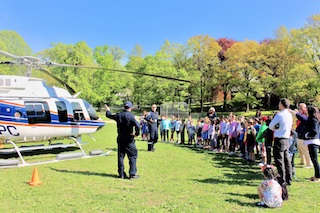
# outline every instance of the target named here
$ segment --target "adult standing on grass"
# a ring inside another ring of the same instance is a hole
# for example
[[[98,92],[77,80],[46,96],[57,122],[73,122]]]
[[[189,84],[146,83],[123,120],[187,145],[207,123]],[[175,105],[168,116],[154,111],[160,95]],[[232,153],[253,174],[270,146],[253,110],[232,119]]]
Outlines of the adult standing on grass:
[[[210,120],[211,122],[216,116],[217,118],[217,115],[214,107],[211,107],[208,111],[207,116]]]
[[[319,116],[319,111],[317,107],[309,106],[308,109],[308,120],[306,126],[305,137],[304,144],[308,146],[309,154],[312,162],[314,166],[315,174],[315,176],[310,178],[311,181],[316,182],[320,182],[320,168],[317,155],[319,146],[320,146],[320,141],[319,139],[320,135]]]
[[[128,101],[124,105],[124,111],[116,114],[111,114],[110,109],[107,105],[105,106],[106,112],[106,117],[115,120],[117,123],[117,129],[118,135],[117,139],[118,147],[118,168],[119,178],[128,178],[124,170],[124,158],[127,153],[128,156],[130,169],[129,170],[129,179],[138,178],[140,177],[135,173],[137,172],[136,161],[138,156],[138,152],[135,143],[134,137],[139,135],[140,128],[140,124],[136,120],[134,116],[131,112],[132,108],[132,103]]]
[[[298,150],[300,158],[300,163],[301,165],[305,165],[307,168],[311,168],[312,164],[309,153],[307,145],[304,145],[304,129],[306,125],[308,119],[307,112],[307,107],[305,103],[300,103],[299,106],[299,111],[290,110],[290,112],[294,114],[295,115],[297,119],[296,124],[296,131],[298,134],[297,144],[298,146]]]
[[[286,184],[291,185],[292,177],[292,168],[291,161],[288,150],[289,150],[289,141],[293,120],[292,116],[288,109],[290,105],[289,99],[281,98],[279,102],[279,107],[278,105],[280,111],[276,114],[272,120],[269,125],[269,129],[274,130],[274,145],[273,150],[274,154],[274,158],[278,173],[281,177],[281,184]]]
[[[155,142],[156,144],[158,140],[158,124],[157,126],[158,119],[158,115],[157,108],[156,104],[152,104],[151,108],[151,112],[147,115],[146,120],[147,121],[148,121],[149,128],[150,134],[150,139],[148,142],[148,151],[155,151],[154,146]]]

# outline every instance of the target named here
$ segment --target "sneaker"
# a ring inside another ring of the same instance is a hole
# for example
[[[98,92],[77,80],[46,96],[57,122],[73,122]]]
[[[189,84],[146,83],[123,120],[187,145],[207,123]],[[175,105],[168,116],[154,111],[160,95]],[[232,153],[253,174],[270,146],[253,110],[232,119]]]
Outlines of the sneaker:
[[[303,168],[309,169],[313,167],[311,166],[307,166]]]
[[[315,182],[320,182],[320,178],[312,177],[311,176],[310,181]]]
[[[124,172],[117,177],[121,179],[126,179],[127,177],[126,173]]]
[[[314,177],[309,178],[308,180],[312,181],[317,177],[312,176]]]
[[[130,175],[130,178],[128,179],[136,179],[140,178],[140,175],[135,175],[137,174],[133,175]]]
[[[256,206],[264,208],[268,208],[268,206],[263,202],[258,202],[254,204],[256,205]]]

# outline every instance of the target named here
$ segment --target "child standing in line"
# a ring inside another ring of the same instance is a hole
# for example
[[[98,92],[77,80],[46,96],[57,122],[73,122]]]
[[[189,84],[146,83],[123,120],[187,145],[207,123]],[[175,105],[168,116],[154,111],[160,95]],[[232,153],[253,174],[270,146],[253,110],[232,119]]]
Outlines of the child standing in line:
[[[202,129],[202,134],[203,144],[203,148],[209,148],[209,143],[208,132],[210,124],[210,120],[209,117],[206,116],[204,120],[204,123]]]
[[[149,132],[147,122],[145,119],[146,115],[147,115],[147,111],[144,110],[141,115],[140,118],[140,125],[142,133],[141,136],[142,134],[142,140],[144,141],[148,141],[149,137],[148,139]]]
[[[268,119],[268,117],[266,116],[262,116],[261,119],[261,125],[258,132],[256,136],[256,141],[258,144],[259,148],[261,152],[261,161],[260,166],[266,164],[266,152],[265,143],[265,139],[263,135],[264,131],[269,128],[268,127],[266,123],[266,122]]]
[[[219,120],[220,119],[216,118],[214,120],[214,127],[215,131],[214,138],[214,145],[213,149],[218,149],[216,150],[220,149],[219,141],[218,139],[220,132],[220,127]]]
[[[291,135],[289,139],[289,150],[288,150],[290,158],[291,158],[292,170],[292,177],[295,178],[296,178],[296,170],[294,160],[295,155],[298,151],[297,144],[297,134],[298,136],[297,132],[293,131],[291,131]]]
[[[181,140],[180,144],[185,144],[185,131],[186,127],[185,123],[185,119],[182,119],[181,121],[180,132],[180,136]]]
[[[251,120],[250,122],[249,120],[248,125],[248,126],[246,130],[246,136],[247,146],[247,150],[249,154],[248,162],[255,162],[255,156],[254,149],[255,145],[256,131]]]
[[[220,118],[219,127],[218,145],[219,148],[218,149],[219,152],[223,151],[226,132],[226,129],[225,116],[222,115]]]
[[[159,126],[160,132],[160,139],[163,143],[164,139],[164,127],[163,129],[164,125],[164,119],[165,119],[164,115],[161,115],[161,121]]]
[[[175,125],[175,130],[177,135],[177,139],[176,143],[179,143],[180,130],[181,124],[180,116],[178,116],[175,124],[176,126]]]
[[[176,123],[175,117],[176,116],[172,115],[170,125],[171,133],[170,142],[174,142],[174,135]]]
[[[241,157],[245,158],[245,147],[244,140],[246,128],[245,130],[245,123],[243,122],[240,123],[239,136],[238,140],[240,148],[240,152],[239,157]]]
[[[196,127],[194,126],[192,121],[190,121],[188,127],[188,144],[192,144],[193,142],[196,143],[195,139],[195,135]]]
[[[229,136],[229,124],[230,126],[229,118],[226,117],[225,120],[225,134],[224,147],[224,151],[227,152],[229,151],[229,143],[230,145]]]
[[[200,117],[199,119],[196,126],[196,132],[197,136],[196,145],[197,147],[202,148],[202,120]]]

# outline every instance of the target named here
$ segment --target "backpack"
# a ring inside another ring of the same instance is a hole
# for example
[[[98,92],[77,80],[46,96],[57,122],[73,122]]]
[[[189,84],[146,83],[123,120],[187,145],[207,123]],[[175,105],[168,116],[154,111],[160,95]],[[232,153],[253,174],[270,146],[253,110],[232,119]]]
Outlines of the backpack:
[[[282,200],[284,201],[288,200],[289,196],[287,186],[287,184],[283,182],[283,181],[280,175],[278,175],[276,179],[282,188]]]
[[[298,134],[298,138],[301,139],[305,139],[305,135],[307,130],[306,126],[308,126],[304,123],[300,123],[300,124],[296,130],[297,134]]]

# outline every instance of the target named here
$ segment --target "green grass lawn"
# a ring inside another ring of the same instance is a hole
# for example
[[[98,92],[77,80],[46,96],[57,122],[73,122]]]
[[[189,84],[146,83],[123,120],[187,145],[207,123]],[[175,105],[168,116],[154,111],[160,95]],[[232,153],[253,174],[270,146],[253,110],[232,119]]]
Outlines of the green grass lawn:
[[[184,146],[160,142],[155,145],[156,152],[147,152],[147,143],[139,140],[136,143],[139,153],[137,165],[141,179],[129,180],[117,179],[116,124],[108,122],[106,126],[94,135],[96,142],[88,137],[84,137],[84,141],[91,142],[83,147],[87,153],[91,150],[99,149],[105,151],[114,150],[107,156],[66,161],[36,166],[43,185],[31,186],[27,184],[31,179],[34,166],[8,169],[0,169],[1,201],[0,212],[218,212],[243,212],[247,213],[256,212],[308,212],[312,213],[319,212],[320,201],[319,197],[320,183],[313,183],[305,179],[314,175],[313,169],[307,169],[297,166],[297,178],[289,188],[289,200],[285,202],[282,208],[276,210],[270,209],[262,209],[255,207],[253,203],[258,202],[257,187],[262,181],[262,175],[258,166],[250,166],[240,158],[222,153],[215,153]],[[44,154],[35,156],[27,156],[26,159],[31,161],[53,159],[55,155],[51,154]],[[128,171],[128,164],[126,159],[126,171]],[[300,159],[296,158],[295,162],[299,163]]]

